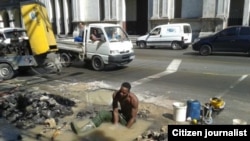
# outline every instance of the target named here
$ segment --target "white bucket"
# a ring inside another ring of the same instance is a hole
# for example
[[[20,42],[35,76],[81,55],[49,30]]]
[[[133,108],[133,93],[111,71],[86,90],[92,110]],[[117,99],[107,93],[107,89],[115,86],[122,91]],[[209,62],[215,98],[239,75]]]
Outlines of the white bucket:
[[[187,105],[185,103],[179,102],[174,102],[173,105],[173,118],[175,121],[182,122],[186,121],[186,119]]]
[[[247,122],[241,119],[233,119],[233,125],[247,125]]]

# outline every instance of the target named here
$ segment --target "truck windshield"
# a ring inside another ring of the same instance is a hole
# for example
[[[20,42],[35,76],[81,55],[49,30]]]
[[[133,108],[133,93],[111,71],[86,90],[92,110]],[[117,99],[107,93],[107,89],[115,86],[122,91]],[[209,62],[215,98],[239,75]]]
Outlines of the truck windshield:
[[[122,29],[121,27],[105,27],[105,31],[107,35],[109,41],[112,42],[118,42],[126,40],[130,40],[129,39],[127,35]]]
[[[20,31],[22,30],[18,31],[20,30],[16,31],[7,31],[3,34],[5,34],[5,37],[6,39],[20,37],[26,37],[27,35],[25,31]]]

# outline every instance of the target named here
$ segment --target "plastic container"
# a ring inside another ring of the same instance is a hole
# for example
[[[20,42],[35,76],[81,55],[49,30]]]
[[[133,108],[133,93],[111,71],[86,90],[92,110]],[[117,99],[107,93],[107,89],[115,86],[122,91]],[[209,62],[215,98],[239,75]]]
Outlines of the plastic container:
[[[201,105],[199,101],[197,100],[196,100],[190,99],[192,100],[188,100],[187,103],[187,118],[188,118],[190,117],[193,121],[193,119],[200,120],[201,110]]]
[[[174,102],[173,105],[173,119],[178,122],[185,122],[186,120],[187,105],[185,103],[179,102]]]

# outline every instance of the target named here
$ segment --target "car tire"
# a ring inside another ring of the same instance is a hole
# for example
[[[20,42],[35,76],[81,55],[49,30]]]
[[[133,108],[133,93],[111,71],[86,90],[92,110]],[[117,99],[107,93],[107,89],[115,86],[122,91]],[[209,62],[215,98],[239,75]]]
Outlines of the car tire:
[[[0,79],[7,80],[13,78],[15,74],[15,72],[11,66],[9,64],[5,63],[1,63],[0,66]]]
[[[103,70],[105,66],[103,61],[101,57],[99,56],[95,56],[92,58],[91,65],[92,63],[92,68],[97,71],[99,71]]]
[[[250,50],[248,51],[247,52],[247,56],[250,57]]]
[[[207,45],[202,45],[199,51],[200,55],[205,56],[206,56],[210,55],[212,51],[211,46]]]
[[[176,42],[172,42],[171,44],[171,48],[174,50],[177,50],[182,48],[180,44],[181,43]]]
[[[146,48],[146,43],[144,41],[140,41],[138,44],[139,48]]]

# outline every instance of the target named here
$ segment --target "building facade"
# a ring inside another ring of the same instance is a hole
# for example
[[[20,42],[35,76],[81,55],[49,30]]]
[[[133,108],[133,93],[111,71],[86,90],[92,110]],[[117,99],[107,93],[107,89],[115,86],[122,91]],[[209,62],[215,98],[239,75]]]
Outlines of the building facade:
[[[244,25],[249,26],[249,20],[250,4],[249,0],[243,0],[239,1],[235,0],[153,0],[153,6],[152,17],[148,20],[150,20],[152,26],[165,23],[173,23],[186,22],[191,24],[195,36],[202,36],[206,34],[220,30],[228,26],[239,25]]]
[[[194,36],[201,36],[208,33],[215,32],[231,25],[249,25],[250,0],[36,0],[45,4],[49,17],[50,22],[52,23],[55,34],[60,35],[71,35],[77,30],[77,26],[80,21],[86,24],[96,22],[107,22],[121,25],[129,34],[143,35],[156,25],[170,23],[181,23],[185,22],[191,24]],[[20,18],[20,11],[18,10],[18,6],[4,6],[5,3],[11,3],[27,1],[29,0],[0,0],[0,27],[22,26],[22,18]]]

